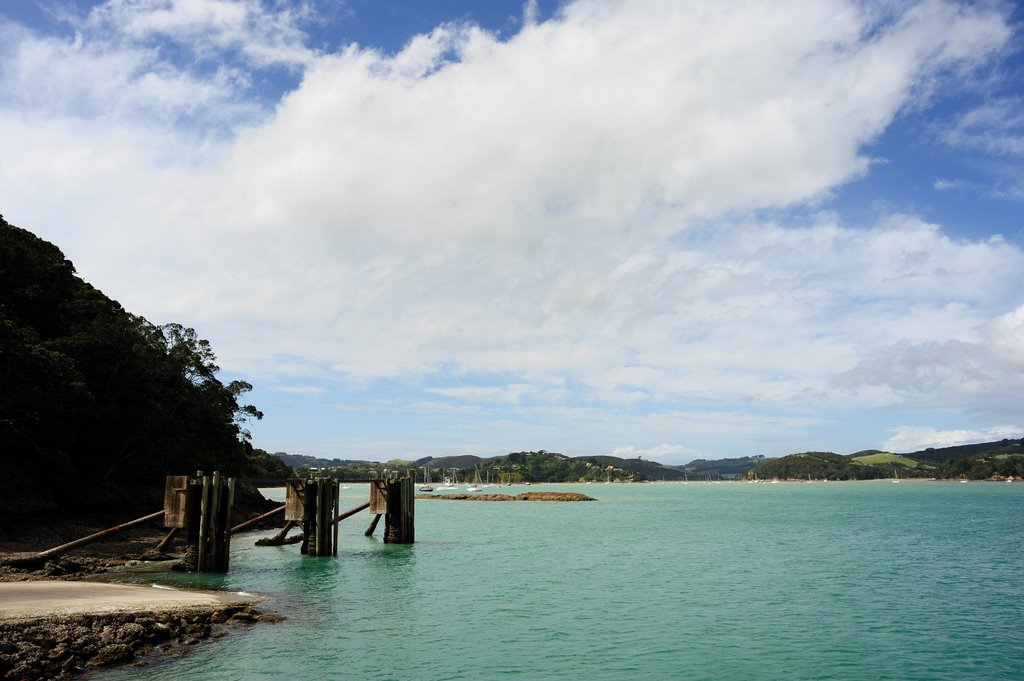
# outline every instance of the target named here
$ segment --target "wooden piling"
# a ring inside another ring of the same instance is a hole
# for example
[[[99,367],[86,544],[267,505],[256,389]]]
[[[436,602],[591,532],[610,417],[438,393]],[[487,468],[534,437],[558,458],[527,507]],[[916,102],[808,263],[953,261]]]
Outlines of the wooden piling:
[[[338,549],[339,529],[340,488],[337,480],[333,480],[333,506],[330,513],[330,523],[333,529],[332,555],[337,556]]]
[[[304,540],[299,552],[307,555],[316,556],[337,555],[338,536],[336,518],[338,514],[339,494],[338,480],[332,478],[317,478],[302,480],[288,480],[286,491],[285,517],[287,521],[302,522]]]
[[[385,514],[387,510],[387,481],[378,479],[370,482],[370,499],[369,504],[370,512],[374,514],[374,517],[364,534],[366,536],[372,536],[380,520]]]
[[[222,479],[218,470],[210,477],[199,471],[196,478],[188,479],[182,490],[180,476],[168,480],[165,489],[165,523],[169,513],[173,525],[182,527],[188,531],[185,558],[185,567],[187,572],[226,572],[229,566],[231,529],[230,525],[231,513],[234,497],[234,479]],[[179,494],[183,499],[183,503],[179,509]]]
[[[337,480],[330,478],[320,478],[313,481],[316,491],[315,514],[314,512],[315,524],[313,531],[316,538],[312,555],[322,556],[337,555],[337,525],[335,521],[338,508],[339,486]]]
[[[408,475],[402,478],[394,479],[386,481],[387,509],[385,513],[385,522],[384,543],[394,543],[409,544],[414,543],[414,476]]]
[[[371,536],[381,515],[385,517],[384,543],[414,543],[414,515],[415,479],[411,474],[404,477],[376,480],[371,483],[370,510],[376,517],[365,534]]]
[[[199,529],[197,541],[197,571],[203,572],[206,565],[206,559],[208,546],[209,510],[210,480],[208,476],[202,476],[201,481],[201,487],[199,516],[198,521]]]

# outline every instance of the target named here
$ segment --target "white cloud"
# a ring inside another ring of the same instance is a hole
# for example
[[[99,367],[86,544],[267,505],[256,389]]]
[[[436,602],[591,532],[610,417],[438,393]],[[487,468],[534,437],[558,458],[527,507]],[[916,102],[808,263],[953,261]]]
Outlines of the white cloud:
[[[811,200],[866,170],[868,159],[857,154],[860,146],[881,131],[907,102],[916,84],[954,57],[967,58],[965,42],[980,56],[1006,36],[994,16],[984,22],[944,15],[946,40],[936,40],[932,32],[941,12],[912,12],[868,42],[862,39],[868,21],[843,3],[734,5],[708,13],[704,6],[641,2],[623,6],[589,2],[569,5],[562,20],[527,27],[506,44],[481,31],[440,29],[392,58],[356,49],[315,62],[301,88],[284,102],[273,125],[243,140],[234,159],[247,170],[247,188],[254,193],[276,192],[279,212],[316,225],[330,215],[331,231],[347,240],[371,223],[376,237],[411,239],[479,236],[533,248],[554,230],[576,234],[609,229],[679,229],[681,219]],[[672,205],[674,220],[666,225],[650,213]],[[443,61],[451,50],[460,57],[454,64]],[[987,35],[974,30],[979,22],[990,26]]]
[[[1024,437],[1024,428],[1018,426],[1002,425],[979,430],[941,430],[927,426],[906,426],[894,429],[895,435],[887,441],[883,447],[885,451],[900,453],[909,453],[931,447],[939,448]]]
[[[157,38],[170,39],[192,51],[200,58],[215,58],[224,50],[234,50],[246,60],[256,66],[279,64],[303,65],[312,60],[316,54],[305,46],[306,36],[298,25],[316,13],[308,2],[291,0],[268,9],[258,0],[110,0],[104,4],[94,7],[84,20],[68,17],[80,31],[111,34],[136,42],[146,42]]]
[[[725,430],[750,445],[800,437],[829,411],[852,403],[885,404],[940,387],[965,400],[1019,384],[1020,374],[996,374],[996,351],[1020,304],[1022,252],[1001,240],[955,241],[913,216],[894,215],[873,226],[853,230],[829,215],[808,223],[783,211],[817,205],[838,186],[867,173],[872,161],[864,149],[898,116],[1002,48],[1010,33],[1001,16],[982,7],[926,1],[906,9],[834,0],[772,3],[574,2],[546,23],[529,20],[506,42],[474,26],[443,25],[391,56],[353,46],[331,55],[315,54],[301,42],[306,10],[286,11],[256,2],[117,0],[77,21],[78,38],[45,37],[2,23],[0,202],[8,219],[60,244],[86,277],[130,309],[157,321],[183,320],[211,339],[225,367],[258,380],[303,387],[324,373],[362,386],[383,379],[408,382],[442,399],[491,414],[502,405],[534,420],[494,427],[567,442],[586,428],[598,431],[608,447],[680,447],[679,455],[708,450]],[[250,99],[254,75],[269,64],[305,68],[301,85],[270,111]],[[196,69],[167,58],[158,46],[168,38],[208,67]],[[898,365],[903,383],[886,377]]]
[[[675,444],[662,443],[647,449],[641,449],[631,446],[620,447],[613,450],[610,455],[626,459],[644,458],[650,461],[665,462],[687,462],[701,457],[702,453],[684,446]]]
[[[933,184],[933,188],[937,191],[958,191],[970,186],[970,182],[960,179],[937,178]]]
[[[561,388],[547,388],[531,384],[515,383],[498,386],[463,386],[431,389],[430,392],[459,400],[480,403],[502,404],[509,405],[519,404],[527,400],[534,402],[561,402],[569,397],[568,392]]]
[[[954,339],[913,342],[902,340],[890,346],[881,346],[838,379],[839,385],[855,389],[863,386],[884,388],[889,399],[932,408],[953,408],[970,403],[976,411],[984,410],[1013,416],[1019,409],[1016,396],[1024,392],[1024,305],[1014,310],[983,322],[970,331],[969,340]]]
[[[278,392],[289,394],[306,396],[310,395],[315,396],[321,396],[326,394],[326,389],[321,386],[308,386],[296,385],[294,386],[281,386],[274,389]]]
[[[262,104],[248,99],[259,71],[272,67],[297,68],[311,62],[317,55],[303,45],[299,22],[311,14],[305,3],[269,12],[256,0],[111,0],[92,8],[85,17],[68,11],[59,15],[70,32],[58,35],[42,35],[0,19],[0,90],[8,110],[17,109],[44,123],[67,124],[68,119],[146,129],[154,138],[170,134],[176,138],[166,143],[172,148],[186,141],[190,154],[205,153],[201,145],[207,136],[259,121],[266,115]]]
[[[980,149],[995,155],[1017,157],[1024,156],[1024,98],[1014,98],[1008,97],[987,102],[961,115],[943,133],[944,141],[953,146]]]
[[[988,188],[983,192],[990,198],[1018,201],[1024,199],[1024,168],[1020,165],[1024,155],[1024,100],[1019,96],[990,97],[983,103],[959,115],[952,121],[937,125],[939,138],[946,144],[961,152],[979,153],[987,157],[983,166],[986,170]],[[963,180],[935,186],[937,190],[971,188],[980,182],[967,183]]]

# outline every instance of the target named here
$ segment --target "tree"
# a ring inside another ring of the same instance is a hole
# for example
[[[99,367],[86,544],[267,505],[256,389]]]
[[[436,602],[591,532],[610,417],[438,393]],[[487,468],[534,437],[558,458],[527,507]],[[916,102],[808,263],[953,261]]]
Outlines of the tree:
[[[0,507],[30,511],[54,506],[58,500],[79,505],[88,501],[91,493],[105,487],[162,489],[162,476],[214,469],[233,475],[245,474],[252,461],[246,422],[263,417],[257,408],[240,400],[253,388],[247,381],[220,382],[213,348],[191,328],[175,323],[158,326],[128,311],[76,276],[73,264],[54,246],[0,218],[0,387],[0,450],[7,475],[0,479]]]

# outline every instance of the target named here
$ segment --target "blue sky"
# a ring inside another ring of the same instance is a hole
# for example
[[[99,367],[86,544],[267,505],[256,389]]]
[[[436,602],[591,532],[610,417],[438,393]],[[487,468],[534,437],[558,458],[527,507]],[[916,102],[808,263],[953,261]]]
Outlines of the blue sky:
[[[222,0],[29,0],[0,4],[0,213],[61,247],[85,279],[153,323],[181,322],[212,342],[226,379],[245,377],[265,418],[251,427],[254,445],[273,451],[376,460],[543,449],[574,455],[611,454],[677,463],[699,458],[878,448],[900,451],[1024,435],[1024,80],[1019,5],[999,2],[714,1],[421,2]]]

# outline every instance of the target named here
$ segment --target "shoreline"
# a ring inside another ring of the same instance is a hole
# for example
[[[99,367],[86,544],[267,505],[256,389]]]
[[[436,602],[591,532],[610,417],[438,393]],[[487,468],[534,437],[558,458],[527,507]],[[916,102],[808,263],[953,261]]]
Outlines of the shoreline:
[[[263,622],[276,622],[282,620],[280,616],[261,612],[250,605],[236,604],[213,607],[188,606],[166,609],[98,613],[56,614],[33,618],[7,619],[0,622],[0,678],[33,681],[45,679],[67,680],[88,671],[132,664],[143,667],[154,661],[185,654],[190,647],[202,641],[227,636],[231,630]]]
[[[27,619],[41,619],[51,617],[89,615],[124,614],[158,611],[170,611],[183,609],[214,610],[232,607],[251,606],[266,599],[258,596],[212,591],[192,591],[154,585],[146,586],[87,581],[35,580],[0,583],[0,622]]]
[[[80,674],[97,669],[129,665],[144,666],[154,661],[185,654],[191,646],[205,640],[224,637],[233,631],[260,623],[281,622],[285,617],[256,607],[268,598],[255,594],[172,588],[152,584],[147,586],[96,581],[70,581],[36,574],[23,574],[21,581],[0,582],[0,678],[30,681],[46,679],[71,679]],[[55,567],[52,560],[46,567]]]
[[[563,502],[595,501],[595,499],[584,494],[573,492],[531,492],[514,495],[491,493],[463,493],[441,494],[424,493],[415,495],[416,500],[433,500],[437,499],[452,500],[497,501],[530,501]]]
[[[83,523],[22,523],[11,524],[0,546],[0,679],[24,680],[69,679],[97,669],[146,664],[187,653],[190,647],[202,641],[219,638],[254,625],[282,621],[284,617],[258,607],[267,597],[252,594],[122,584],[97,580],[116,578],[120,568],[171,563],[178,557],[151,549],[167,532],[157,527],[140,527],[112,540],[77,549],[40,563],[33,559],[38,551],[94,530]],[[104,520],[93,524],[102,529]]]

